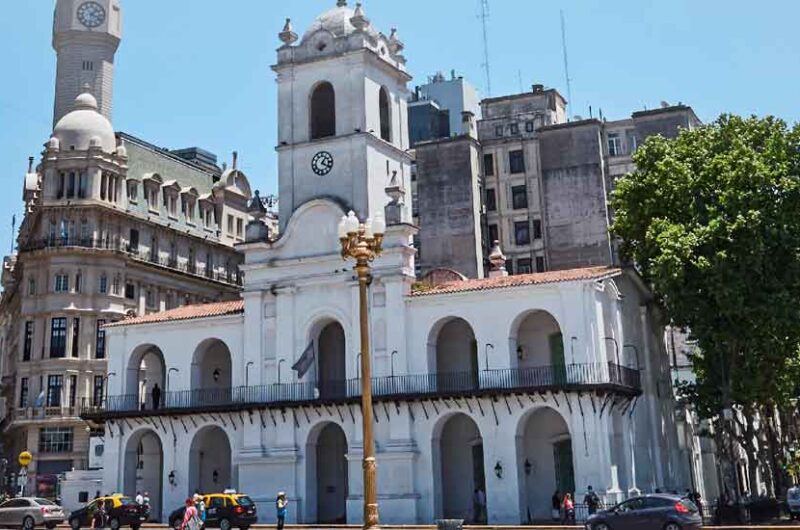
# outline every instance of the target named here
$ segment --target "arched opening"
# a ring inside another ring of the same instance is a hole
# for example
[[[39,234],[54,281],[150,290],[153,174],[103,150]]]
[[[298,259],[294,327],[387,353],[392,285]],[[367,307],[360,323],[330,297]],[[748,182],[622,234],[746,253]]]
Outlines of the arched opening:
[[[229,349],[225,343],[218,339],[208,339],[200,343],[194,353],[191,371],[191,385],[193,402],[198,405],[219,404],[227,402],[230,398],[232,383],[232,357]]]
[[[551,506],[550,501],[555,491],[559,493],[560,498],[569,491],[574,497],[575,489],[572,443],[568,427],[563,417],[556,411],[548,407],[543,407],[533,411],[521,420],[517,435],[518,481],[520,488],[522,522],[547,521],[551,516]]]
[[[163,475],[163,451],[161,441],[157,433],[149,429],[143,429],[130,437],[125,447],[124,462],[123,492],[133,497],[137,492],[147,493],[150,499],[150,520],[162,521]]]
[[[461,519],[473,523],[487,523],[487,518],[483,444],[480,432],[475,422],[466,414],[456,413],[445,420],[438,434],[433,437],[435,504],[436,517]]]
[[[479,367],[477,349],[477,344],[473,330],[468,322],[460,318],[451,318],[436,326],[432,331],[433,340],[429,344],[433,345],[434,364],[437,380],[437,389],[444,391],[448,390],[453,391],[477,388]]]
[[[536,310],[523,315],[518,319],[510,341],[511,365],[521,369],[517,375],[521,378],[521,383],[539,384],[543,385],[558,384],[566,382],[567,372],[563,338],[559,324],[549,312],[541,310]]]
[[[228,437],[223,429],[217,426],[210,426],[199,430],[195,435],[190,446],[188,494],[191,494],[199,490],[202,494],[223,492],[226,488],[236,488],[232,472],[231,447]]]
[[[312,93],[310,103],[310,108],[311,114],[310,118],[311,140],[315,139],[333,136],[336,134],[335,90],[329,82],[322,82],[315,87]]]
[[[385,87],[381,87],[379,93],[379,108],[380,130],[380,135],[382,139],[388,142],[392,141],[391,119],[390,98],[387,90]]]
[[[317,339],[318,365],[318,386],[320,395],[323,399],[332,398],[341,398],[346,396],[346,346],[344,328],[337,322],[329,322],[320,332]]]
[[[126,377],[126,385],[125,390],[126,396],[130,396],[131,403],[126,403],[126,408],[153,410],[164,406],[166,394],[166,365],[163,353],[157,346],[148,344],[137,347],[130,357]]]
[[[306,453],[308,470],[307,481],[309,504],[309,520],[322,524],[345,524],[347,520],[347,500],[349,493],[347,452],[348,448],[346,436],[341,427],[334,423],[326,423],[313,430],[309,437]]]

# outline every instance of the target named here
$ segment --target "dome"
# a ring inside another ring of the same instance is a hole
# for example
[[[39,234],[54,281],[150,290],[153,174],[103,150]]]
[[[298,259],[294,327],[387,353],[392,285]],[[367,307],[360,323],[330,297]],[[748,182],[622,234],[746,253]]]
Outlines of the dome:
[[[99,113],[96,99],[89,92],[83,92],[76,98],[72,110],[61,118],[55,126],[52,137],[58,140],[62,150],[88,150],[94,143],[106,153],[114,153],[116,149],[116,140],[113,128],[109,120]]]
[[[351,34],[357,30],[350,21],[355,14],[354,10],[348,7],[345,1],[340,0],[335,7],[323,13],[312,23],[303,36],[304,41],[319,30],[326,30],[332,33],[336,37],[343,37]]]

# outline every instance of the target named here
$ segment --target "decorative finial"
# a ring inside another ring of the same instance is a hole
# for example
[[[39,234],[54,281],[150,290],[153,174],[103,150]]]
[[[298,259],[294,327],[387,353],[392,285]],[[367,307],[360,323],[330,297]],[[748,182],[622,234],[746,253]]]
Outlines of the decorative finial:
[[[233,170],[237,170],[238,155],[238,152],[237,151],[233,151],[232,154],[232,168]]]
[[[33,171],[34,157],[32,156],[31,155],[28,159],[28,173],[32,173]]]
[[[499,243],[499,241],[495,240],[488,258],[491,266],[489,277],[491,278],[508,276],[508,273],[505,267],[506,258],[501,249]]]
[[[352,16],[350,20],[351,24],[355,27],[357,31],[362,31],[369,26],[370,22],[368,18],[366,17],[361,3],[359,1],[356,5],[353,17]]]
[[[398,38],[397,33],[397,28],[392,28],[391,33],[389,39],[389,45],[390,51],[394,54],[399,54],[404,48],[404,43]]]
[[[256,189],[254,196],[250,201],[250,203],[248,206],[248,213],[256,219],[260,219],[266,216],[267,211],[260,196],[260,191]]]
[[[287,18],[283,30],[279,34],[279,38],[286,46],[290,46],[298,40],[298,36],[293,30],[290,18]]]
[[[87,82],[82,85],[82,92],[85,93],[92,93],[92,89],[90,84]]]

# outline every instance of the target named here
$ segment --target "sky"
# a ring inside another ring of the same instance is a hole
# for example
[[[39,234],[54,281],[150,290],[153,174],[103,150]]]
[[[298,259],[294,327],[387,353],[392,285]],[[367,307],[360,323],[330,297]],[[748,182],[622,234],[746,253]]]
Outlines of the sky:
[[[800,0],[489,0],[488,32],[492,96],[517,93],[538,82],[567,94],[559,12],[564,12],[573,115],[589,116],[589,106],[609,119],[621,119],[640,109],[657,107],[661,101],[689,104],[703,121],[711,121],[721,113],[776,115],[791,123],[800,122],[800,36],[796,24],[800,17]],[[276,84],[270,66],[275,63],[279,32],[288,16],[300,35],[317,15],[335,5],[335,0],[122,0],[124,37],[116,57],[113,126],[166,148],[203,147],[229,162],[232,150],[239,151],[239,166],[262,195],[276,192]],[[56,58],[51,46],[53,0],[0,0],[0,179],[0,249],[10,249],[12,215],[22,216],[22,185],[29,155],[38,158],[51,131]],[[376,27],[385,33],[397,26],[415,86],[437,71],[457,71],[487,96],[479,0],[363,0],[366,13]]]

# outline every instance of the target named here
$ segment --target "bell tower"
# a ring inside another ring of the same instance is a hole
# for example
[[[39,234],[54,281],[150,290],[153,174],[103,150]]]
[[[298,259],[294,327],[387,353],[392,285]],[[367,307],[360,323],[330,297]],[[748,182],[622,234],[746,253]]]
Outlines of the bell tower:
[[[301,37],[295,33],[289,20],[278,35],[283,45],[277,50],[278,59],[273,68],[277,75],[278,93],[278,140],[280,216],[282,231],[296,209],[312,199],[325,198],[339,203],[345,211],[353,209],[362,219],[383,210],[389,199],[385,190],[392,180],[409,185],[411,157],[408,153],[407,108],[409,74],[406,69],[402,43],[394,30],[387,34],[378,31],[367,17],[361,4],[350,6],[346,0],[338,0],[333,7],[319,16]],[[409,215],[405,218],[410,221],[410,201],[406,201]]]
[[[112,110],[114,57],[121,39],[122,29],[122,11],[118,0],[57,0],[54,16],[53,37],[52,45],[57,55],[57,66],[53,124],[70,111],[75,99],[82,91],[87,84],[98,103],[100,113],[111,121]]]

